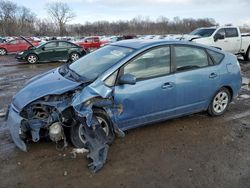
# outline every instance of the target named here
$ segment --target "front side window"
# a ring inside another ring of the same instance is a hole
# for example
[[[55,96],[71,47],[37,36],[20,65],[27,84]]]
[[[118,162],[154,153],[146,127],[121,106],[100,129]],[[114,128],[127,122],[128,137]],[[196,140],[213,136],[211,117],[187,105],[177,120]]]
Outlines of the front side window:
[[[225,29],[226,35],[226,37],[229,38],[234,37],[238,37],[238,32],[236,28],[227,28]]]
[[[226,36],[225,29],[219,29],[216,34],[217,35]]]
[[[46,48],[52,48],[57,47],[57,42],[51,42],[46,44],[43,46]]]
[[[184,46],[177,46],[175,47],[176,67],[176,71],[182,71],[187,70],[200,68],[208,66],[208,58],[206,53],[203,49],[194,47]]]
[[[162,47],[151,50],[138,57],[124,67],[124,74],[130,74],[134,75],[137,79],[137,80],[150,78],[165,75],[169,73],[170,73],[170,47]]]

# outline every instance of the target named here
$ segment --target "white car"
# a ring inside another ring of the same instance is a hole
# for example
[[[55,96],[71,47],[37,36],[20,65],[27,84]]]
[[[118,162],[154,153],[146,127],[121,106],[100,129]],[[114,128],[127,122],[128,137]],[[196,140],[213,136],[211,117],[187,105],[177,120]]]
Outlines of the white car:
[[[187,40],[206,45],[215,47],[234,54],[243,56],[245,60],[249,61],[250,59],[250,35],[248,34],[241,34],[240,29],[237,27],[229,26],[225,26],[223,27],[215,27],[199,28],[195,30],[188,35],[183,35],[182,40]]]

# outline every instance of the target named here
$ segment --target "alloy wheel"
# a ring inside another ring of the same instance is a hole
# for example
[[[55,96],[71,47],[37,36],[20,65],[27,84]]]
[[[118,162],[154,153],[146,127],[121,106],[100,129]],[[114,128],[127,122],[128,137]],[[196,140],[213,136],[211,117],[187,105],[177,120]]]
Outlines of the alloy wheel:
[[[0,55],[5,55],[6,54],[6,50],[4,49],[0,49]]]
[[[73,62],[79,59],[80,58],[79,54],[75,53],[74,52],[71,56],[71,59]]]
[[[224,91],[220,91],[214,98],[213,102],[212,106],[213,104],[213,110],[217,113],[219,114],[223,112],[227,107],[229,103],[229,98],[228,94]]]
[[[110,135],[109,134],[109,126],[107,121],[101,117],[97,117],[97,119],[103,130],[104,131],[106,136]],[[83,132],[82,133],[83,127],[85,125],[81,124],[79,127],[79,137],[81,141],[85,144],[86,142],[86,140],[85,140]]]
[[[37,61],[37,57],[34,55],[29,55],[27,59],[28,62],[32,64],[36,63]]]

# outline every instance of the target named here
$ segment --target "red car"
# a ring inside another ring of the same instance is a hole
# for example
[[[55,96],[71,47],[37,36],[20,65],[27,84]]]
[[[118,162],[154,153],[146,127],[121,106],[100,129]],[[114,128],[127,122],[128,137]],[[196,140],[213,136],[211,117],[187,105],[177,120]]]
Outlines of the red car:
[[[19,38],[18,38],[10,41],[6,43],[0,44],[0,55],[6,55],[8,53],[14,53],[27,50],[28,49],[31,47],[38,46],[39,44],[39,42],[35,41],[30,41],[26,39],[23,37]]]
[[[83,39],[85,40],[78,42],[76,42],[76,44],[90,51],[100,48],[102,44],[106,43],[102,41],[100,41],[99,37],[95,36],[91,37],[87,37]]]

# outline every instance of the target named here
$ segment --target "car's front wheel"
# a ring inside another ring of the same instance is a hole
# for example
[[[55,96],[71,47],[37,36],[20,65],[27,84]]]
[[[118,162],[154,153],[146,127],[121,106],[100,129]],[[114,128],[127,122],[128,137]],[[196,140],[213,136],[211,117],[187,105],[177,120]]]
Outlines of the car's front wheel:
[[[74,52],[72,54],[71,52],[70,59],[72,62],[73,62],[79,59],[80,57],[80,55],[78,53]]]
[[[38,59],[37,55],[33,54],[29,54],[27,57],[27,59],[28,63],[33,64],[37,63]]]
[[[114,136],[114,133],[112,123],[105,111],[99,109],[95,109],[97,110],[94,110],[94,115],[95,115],[103,130],[104,131],[108,141],[108,144],[110,144],[113,142],[115,134]],[[88,126],[85,124],[79,123],[71,127],[70,135],[71,141],[74,146],[78,148],[82,148],[86,146],[86,140],[83,133],[84,126]]]
[[[228,89],[224,88],[222,88],[215,94],[210,104],[208,109],[208,113],[212,116],[217,116],[221,115],[225,113],[229,106],[229,104],[231,100],[231,95]]]
[[[6,49],[2,48],[0,48],[0,55],[2,55],[2,56],[7,54],[7,53]]]

